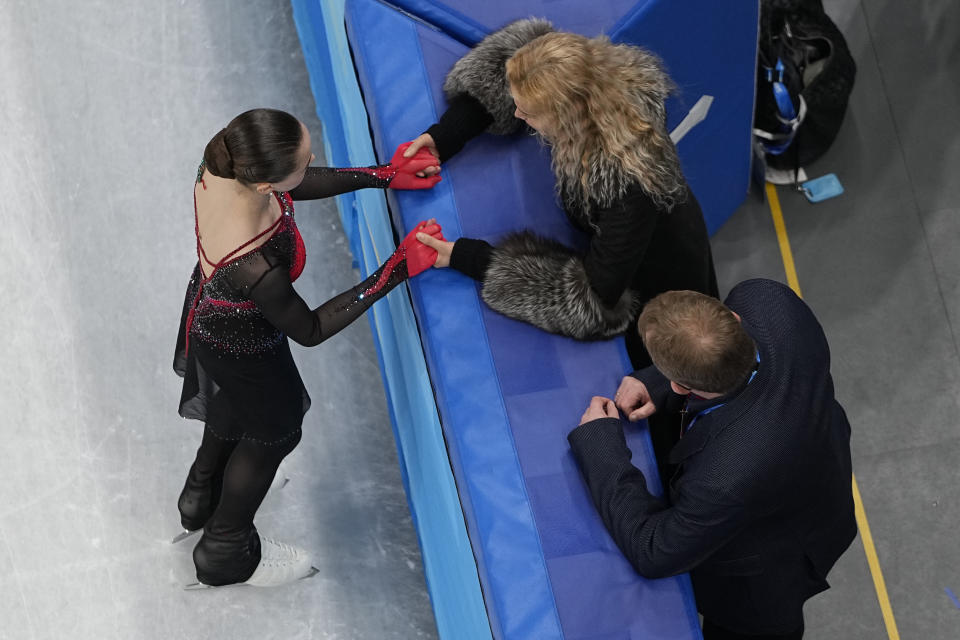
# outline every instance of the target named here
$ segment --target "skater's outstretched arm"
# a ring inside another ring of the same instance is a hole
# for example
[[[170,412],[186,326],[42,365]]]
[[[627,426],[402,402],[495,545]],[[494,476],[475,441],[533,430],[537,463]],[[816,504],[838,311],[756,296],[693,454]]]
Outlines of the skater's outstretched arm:
[[[344,168],[324,167],[308,167],[302,183],[289,192],[293,200],[307,200],[325,198],[364,188],[424,189],[433,187],[441,178],[435,175],[425,177],[415,175],[436,161],[426,149],[408,159],[402,156],[407,147],[403,146],[387,164],[367,167]]]
[[[383,265],[361,283],[343,292],[314,309],[310,309],[292,286],[288,265],[281,262],[271,263],[272,258],[257,252],[244,260],[230,276],[232,284],[246,297],[255,303],[268,321],[299,344],[306,346],[315,346],[337,333],[365,312],[370,306],[408,278],[416,275],[433,265],[436,260],[436,252],[415,239],[414,235],[421,231],[435,237],[442,237],[439,225],[424,222],[418,225]]]
[[[395,174],[387,165],[356,168],[308,167],[304,178],[300,185],[289,192],[294,201],[326,198],[364,188],[387,188]]]

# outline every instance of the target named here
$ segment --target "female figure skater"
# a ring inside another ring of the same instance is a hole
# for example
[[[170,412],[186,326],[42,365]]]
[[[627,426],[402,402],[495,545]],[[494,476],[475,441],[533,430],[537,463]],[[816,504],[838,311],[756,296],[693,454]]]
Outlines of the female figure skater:
[[[509,134],[527,124],[550,148],[558,193],[569,220],[591,237],[586,256],[526,231],[508,236],[494,247],[482,240],[459,238],[454,244],[425,236],[421,239],[439,252],[437,267],[449,265],[483,283],[482,298],[492,309],[550,331],[582,339],[598,339],[625,333],[628,352],[636,369],[650,364],[635,324],[644,303],[666,290],[687,289],[715,296],[719,294],[702,210],[683,177],[676,150],[666,130],[664,102],[672,86],[656,57],[637,47],[613,44],[605,37],[591,38],[554,31],[547,21],[531,19],[515,22],[486,38],[453,66],[443,86],[450,106],[437,123],[412,142],[405,153],[412,155],[427,147],[439,161],[420,174],[429,175],[479,133]]]
[[[301,421],[311,402],[290,353],[288,336],[304,346],[314,346],[341,330],[401,282],[434,264],[436,252],[408,236],[389,259],[366,280],[312,310],[291,286],[304,268],[305,249],[293,217],[293,200],[323,198],[365,187],[431,188],[440,176],[418,177],[413,174],[436,161],[426,152],[408,159],[398,155],[390,165],[352,169],[312,167],[310,132],[293,115],[272,109],[254,109],[236,117],[207,143],[194,188],[198,261],[187,289],[173,368],[184,378],[179,415],[206,422],[202,441],[178,502],[184,529],[204,531],[192,555],[201,585],[216,586],[239,583],[271,587],[313,574],[307,552],[259,535],[252,521],[282,459],[296,447],[301,437]],[[418,225],[417,230],[441,238],[439,227],[431,222]]]

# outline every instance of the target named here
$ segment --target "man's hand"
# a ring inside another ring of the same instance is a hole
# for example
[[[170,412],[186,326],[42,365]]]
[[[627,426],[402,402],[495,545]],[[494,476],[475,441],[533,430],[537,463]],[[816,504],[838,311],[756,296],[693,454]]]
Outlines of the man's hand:
[[[647,418],[656,412],[656,408],[650,397],[648,390],[642,382],[631,376],[624,376],[614,398],[616,405],[628,418],[632,422]]]
[[[442,268],[449,266],[454,243],[427,233],[419,232],[415,238],[437,252],[437,257],[433,267]]]
[[[421,148],[428,150],[436,159],[436,165],[426,167],[421,171],[417,172],[417,177],[428,177],[439,173],[440,169],[439,153],[436,146],[435,142],[430,134],[424,133],[409,143],[409,145],[403,153],[403,157],[410,158],[414,157]]]
[[[581,418],[580,425],[584,424],[591,421],[603,418],[619,418],[619,414],[613,401],[607,398],[598,396],[594,396]]]

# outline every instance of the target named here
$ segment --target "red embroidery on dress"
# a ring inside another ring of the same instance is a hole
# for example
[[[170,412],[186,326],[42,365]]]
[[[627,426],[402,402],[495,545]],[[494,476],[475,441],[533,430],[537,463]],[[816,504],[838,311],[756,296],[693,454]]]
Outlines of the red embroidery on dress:
[[[335,171],[340,172],[358,172],[373,176],[380,180],[391,181],[395,176],[397,172],[397,168],[392,165],[382,165],[384,166],[370,167],[344,168],[336,168]]]
[[[361,294],[361,298],[376,294],[385,286],[397,265],[405,259],[405,247],[401,245],[384,265],[382,272],[376,283]]]
[[[190,332],[197,307],[202,296],[204,286],[210,282],[218,269],[234,259],[241,257],[236,254],[268,233],[273,234],[280,228],[280,223],[285,219],[285,212],[291,200],[289,194],[273,192],[281,207],[281,215],[267,229],[229,253],[216,263],[212,262],[206,255],[203,249],[199,233],[199,224],[195,191],[194,193],[195,225],[195,232],[197,244],[198,260],[202,259],[213,268],[209,276],[202,278],[187,316],[185,328],[185,357],[189,354]],[[199,275],[203,276],[203,270],[201,266]]]
[[[304,242],[298,229],[295,224],[292,225],[295,238],[295,243],[293,259],[289,274],[291,282],[295,282],[303,272],[305,266],[306,256],[306,251]]]
[[[212,299],[208,301],[208,304],[216,307],[249,310],[256,308],[256,304],[251,300],[240,302],[234,302],[222,300],[216,300]]]

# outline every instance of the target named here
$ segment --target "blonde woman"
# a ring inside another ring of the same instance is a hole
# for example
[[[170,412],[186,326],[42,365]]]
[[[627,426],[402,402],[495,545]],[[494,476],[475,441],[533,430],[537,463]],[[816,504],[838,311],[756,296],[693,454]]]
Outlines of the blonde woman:
[[[437,123],[412,142],[406,153],[428,148],[439,161],[423,173],[430,174],[479,133],[509,134],[528,126],[550,147],[557,192],[570,221],[592,237],[586,256],[527,231],[512,234],[493,246],[482,240],[462,238],[453,243],[422,235],[419,239],[438,251],[437,268],[448,265],[482,282],[482,298],[494,310],[553,332],[581,339],[602,339],[625,333],[631,361],[638,368],[651,364],[634,326],[644,303],[667,290],[693,290],[717,297],[718,291],[708,237],[701,210],[682,174],[676,150],[666,130],[664,102],[672,86],[658,59],[640,48],[613,44],[605,37],[592,38],[554,31],[548,21],[531,19],[515,22],[490,35],[454,65],[443,86],[450,106]]]

